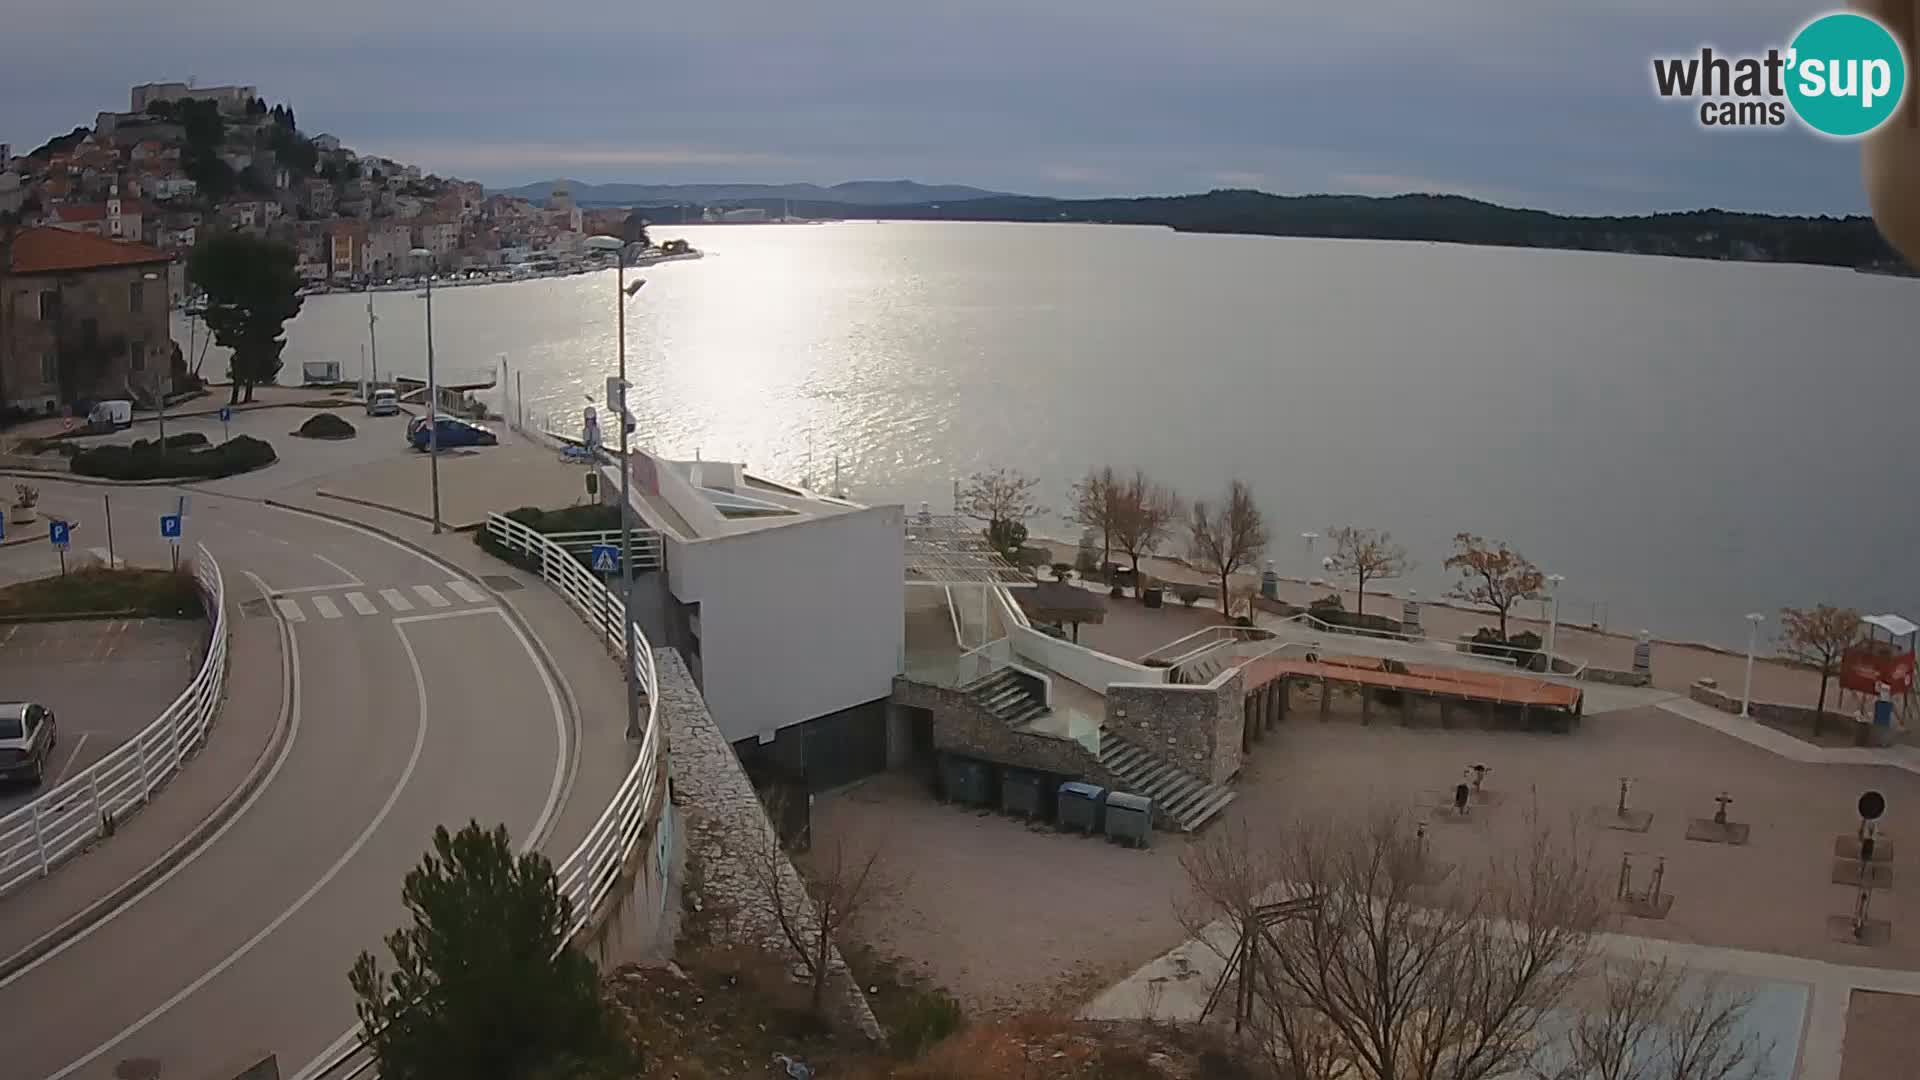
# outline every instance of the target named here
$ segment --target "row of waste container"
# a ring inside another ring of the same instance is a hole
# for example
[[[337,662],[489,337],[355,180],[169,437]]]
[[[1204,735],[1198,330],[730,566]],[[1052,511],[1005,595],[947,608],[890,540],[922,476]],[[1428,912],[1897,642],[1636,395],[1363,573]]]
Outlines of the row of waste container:
[[[1108,789],[1082,781],[1056,782],[1055,778],[1042,772],[1002,766],[958,755],[943,755],[939,771],[943,797],[951,802],[993,808],[1031,820],[1053,820],[1063,829],[1099,834],[1144,848],[1150,843],[1153,815],[1152,800],[1146,796]]]

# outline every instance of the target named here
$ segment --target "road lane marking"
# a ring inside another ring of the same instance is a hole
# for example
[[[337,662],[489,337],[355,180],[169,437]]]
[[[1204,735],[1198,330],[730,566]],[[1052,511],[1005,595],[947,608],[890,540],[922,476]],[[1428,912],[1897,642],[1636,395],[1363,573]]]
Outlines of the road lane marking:
[[[280,610],[283,616],[290,622],[304,622],[306,617],[296,601],[289,598],[282,597],[275,600],[276,607]]]
[[[450,606],[450,602],[441,594],[430,585],[416,585],[412,587],[414,592],[431,607],[442,608]]]
[[[345,599],[358,615],[371,616],[377,614],[378,608],[361,592],[350,592],[345,594]]]
[[[289,758],[298,736],[302,713],[298,641],[286,620],[277,620],[282,640],[282,675],[284,688],[281,721],[288,733],[276,759],[261,782],[227,821],[183,858],[138,892],[102,915],[99,919],[0,980],[1,991],[85,940],[156,891],[191,865],[240,821],[269,788]],[[265,598],[274,591],[254,572],[242,570]],[[143,874],[164,863],[174,853],[170,851],[161,855]]]
[[[64,779],[67,773],[79,758],[81,751],[91,734],[87,732],[82,732],[69,753],[64,764],[54,774],[46,786],[50,788],[57,788]]]
[[[339,563],[317,552],[310,552],[315,558],[340,572],[348,580],[344,583],[353,587],[364,584],[354,573]]]
[[[518,640],[534,665],[546,690],[553,712],[561,753],[557,756],[555,776],[546,802],[530,833],[523,838],[517,849],[523,853],[534,850],[546,842],[560,804],[571,790],[577,772],[580,741],[577,731],[569,735],[566,711],[552,675],[541,661],[530,639],[501,608],[493,606],[396,618],[396,630],[404,623],[429,622],[485,614],[498,614]],[[360,1029],[353,1026],[293,1075],[291,1080],[317,1080],[322,1070],[333,1064],[362,1038]]]
[[[309,600],[324,619],[338,619],[342,617],[342,613],[332,599],[325,595],[315,595]]]
[[[462,580],[452,580],[446,583],[446,587],[465,601],[472,603],[483,603],[487,598],[484,593],[469,582]]]
[[[355,587],[364,584],[357,581],[351,581],[322,585],[280,588],[277,591],[283,594],[304,594],[336,591]]]
[[[217,964],[136,1021],[84,1056],[49,1076],[46,1080],[61,1080],[84,1068],[142,1030],[241,960],[255,947],[297,914],[357,856],[390,814],[409,782],[422,756],[429,725],[427,693],[423,672],[414,649],[403,630],[397,630],[416,682],[418,713],[415,742],[406,765],[381,808],[348,848],[296,901]]]
[[[410,611],[413,607],[412,603],[401,593],[397,589],[389,588],[384,588],[379,590],[381,596],[394,611]]]

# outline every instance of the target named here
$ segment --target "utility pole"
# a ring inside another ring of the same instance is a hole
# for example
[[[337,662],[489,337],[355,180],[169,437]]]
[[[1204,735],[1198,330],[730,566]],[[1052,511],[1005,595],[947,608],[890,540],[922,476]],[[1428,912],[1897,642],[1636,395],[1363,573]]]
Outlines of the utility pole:
[[[372,373],[371,378],[370,391],[379,387],[377,360],[377,345],[375,335],[375,324],[377,320],[374,310],[371,282],[366,291],[367,318],[369,334],[368,349]]]

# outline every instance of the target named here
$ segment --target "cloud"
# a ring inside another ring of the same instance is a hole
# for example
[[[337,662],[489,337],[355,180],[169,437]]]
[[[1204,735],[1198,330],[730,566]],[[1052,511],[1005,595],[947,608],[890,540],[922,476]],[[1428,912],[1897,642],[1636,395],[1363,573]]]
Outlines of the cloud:
[[[1266,174],[1259,172],[1235,170],[1215,171],[1211,178],[1217,183],[1224,186],[1236,188],[1258,188],[1267,182]]]

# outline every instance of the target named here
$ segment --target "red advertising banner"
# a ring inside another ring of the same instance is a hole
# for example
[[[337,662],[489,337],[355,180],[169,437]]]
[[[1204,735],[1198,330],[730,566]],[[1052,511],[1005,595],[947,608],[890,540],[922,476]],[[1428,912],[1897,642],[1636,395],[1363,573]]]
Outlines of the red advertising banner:
[[[1877,694],[1879,685],[1884,684],[1896,695],[1905,694],[1913,688],[1916,668],[1915,653],[1897,652],[1882,644],[1863,644],[1850,647],[1843,656],[1839,680],[1844,688],[1866,694]]]

